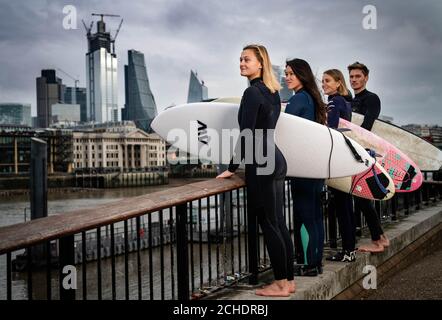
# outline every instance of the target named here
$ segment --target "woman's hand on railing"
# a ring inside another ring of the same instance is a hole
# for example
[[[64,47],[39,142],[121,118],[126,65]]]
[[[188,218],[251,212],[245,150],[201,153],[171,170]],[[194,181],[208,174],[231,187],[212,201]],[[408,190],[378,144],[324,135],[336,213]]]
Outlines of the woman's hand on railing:
[[[226,170],[220,174],[215,178],[219,179],[224,178],[229,178],[235,174],[235,173],[230,172],[229,170]]]

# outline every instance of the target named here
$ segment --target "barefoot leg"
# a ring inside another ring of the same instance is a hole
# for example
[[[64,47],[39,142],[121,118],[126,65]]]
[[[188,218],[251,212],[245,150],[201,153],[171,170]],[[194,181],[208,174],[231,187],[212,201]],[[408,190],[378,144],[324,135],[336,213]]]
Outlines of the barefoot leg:
[[[255,294],[260,296],[277,297],[286,297],[290,296],[289,286],[287,280],[276,280],[271,284],[261,289],[256,290]]]
[[[380,242],[384,247],[388,247],[390,245],[390,241],[389,240],[385,234],[383,234],[382,236],[381,234]]]
[[[296,289],[295,281],[293,280],[289,281],[288,280],[289,291],[290,293],[294,293]]]
[[[367,245],[363,245],[358,248],[358,251],[363,252],[379,253],[384,251],[384,247],[383,246],[380,242],[380,240],[376,241],[372,241],[372,243]]]

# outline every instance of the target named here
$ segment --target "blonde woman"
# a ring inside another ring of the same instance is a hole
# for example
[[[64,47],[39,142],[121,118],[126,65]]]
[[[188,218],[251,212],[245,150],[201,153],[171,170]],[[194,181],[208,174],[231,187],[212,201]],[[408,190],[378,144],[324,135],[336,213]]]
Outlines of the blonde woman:
[[[274,129],[280,114],[281,108],[279,93],[280,85],[273,73],[268,53],[265,47],[261,45],[249,45],[244,47],[240,57],[240,70],[241,76],[247,77],[251,84],[245,91],[242,98],[238,115],[238,121],[242,132],[247,129],[251,130],[254,141],[256,137],[256,130],[263,129],[264,135],[263,140],[263,150],[274,150],[274,154],[268,154],[274,164],[271,174],[260,174],[261,166],[253,153],[253,163],[246,163],[247,204],[249,219],[257,219],[265,238],[267,248],[274,274],[275,282],[256,291],[257,296],[286,297],[295,291],[293,270],[294,250],[292,241],[283,216],[283,186],[287,168],[284,156],[274,143],[273,134],[266,135],[268,129]],[[234,174],[240,163],[245,158],[245,142],[240,138],[240,153],[236,155],[236,163],[232,160],[227,170],[220,174],[217,178],[229,178]],[[256,237],[253,232],[249,237],[249,252],[256,252]],[[257,262],[257,257],[249,254],[249,259]]]
[[[342,239],[342,250],[334,254],[327,257],[326,260],[330,261],[345,262],[351,262],[355,261],[356,255],[355,245],[356,241],[356,225],[355,216],[353,208],[352,196],[346,193],[330,188],[335,204],[336,216],[338,220],[339,228]],[[339,118],[351,121],[352,111],[350,101],[351,97],[347,88],[344,77],[341,71],[336,69],[331,69],[323,72],[322,85],[324,94],[328,96],[328,114],[327,118],[328,126],[332,128],[337,128],[339,124]]]

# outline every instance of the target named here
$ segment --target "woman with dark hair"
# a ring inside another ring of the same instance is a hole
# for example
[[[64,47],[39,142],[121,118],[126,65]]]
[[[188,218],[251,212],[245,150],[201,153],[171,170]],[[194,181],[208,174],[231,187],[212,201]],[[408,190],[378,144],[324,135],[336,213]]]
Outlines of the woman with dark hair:
[[[324,185],[324,179],[294,178],[291,181],[291,189],[293,200],[295,247],[295,254],[297,263],[300,266],[295,271],[297,275],[306,276],[315,276],[322,273],[322,263],[324,239],[323,212],[322,213],[321,195]],[[317,86],[316,81],[309,64],[305,60],[299,59],[294,59],[286,62],[285,76],[288,88],[295,91],[295,95],[290,98],[284,112],[297,116],[322,124],[326,124],[326,106],[322,99],[320,92]]]
[[[247,77],[251,84],[245,91],[241,100],[238,116],[241,134],[248,131],[251,133],[254,144],[259,140],[258,131],[262,131],[264,136],[262,140],[262,150],[267,150],[274,163],[274,168],[267,173],[263,172],[262,168],[254,153],[252,163],[246,163],[245,177],[247,189],[247,201],[248,219],[257,219],[263,232],[275,279],[273,283],[256,291],[257,296],[286,297],[295,291],[293,266],[294,254],[293,244],[283,214],[283,191],[287,166],[284,156],[274,143],[273,132],[280,114],[281,106],[279,94],[280,85],[274,76],[269,56],[265,47],[261,45],[249,45],[243,48],[240,59],[240,67],[241,75]],[[244,158],[248,159],[245,154],[245,142],[240,138],[237,144],[240,149],[230,163],[228,170],[220,174],[217,178],[228,178],[232,176]],[[251,249],[256,246],[256,235],[249,234],[249,249],[250,259],[257,262],[256,250]]]

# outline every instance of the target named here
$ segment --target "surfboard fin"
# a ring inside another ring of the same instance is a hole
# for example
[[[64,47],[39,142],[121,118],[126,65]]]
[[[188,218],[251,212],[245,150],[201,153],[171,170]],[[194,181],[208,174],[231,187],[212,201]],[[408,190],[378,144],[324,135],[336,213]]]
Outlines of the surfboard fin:
[[[373,157],[383,157],[383,156],[377,153],[376,152],[374,149],[366,149],[368,148],[364,149]]]
[[[347,132],[352,130],[348,128],[336,128],[337,131],[342,133],[343,132]]]

